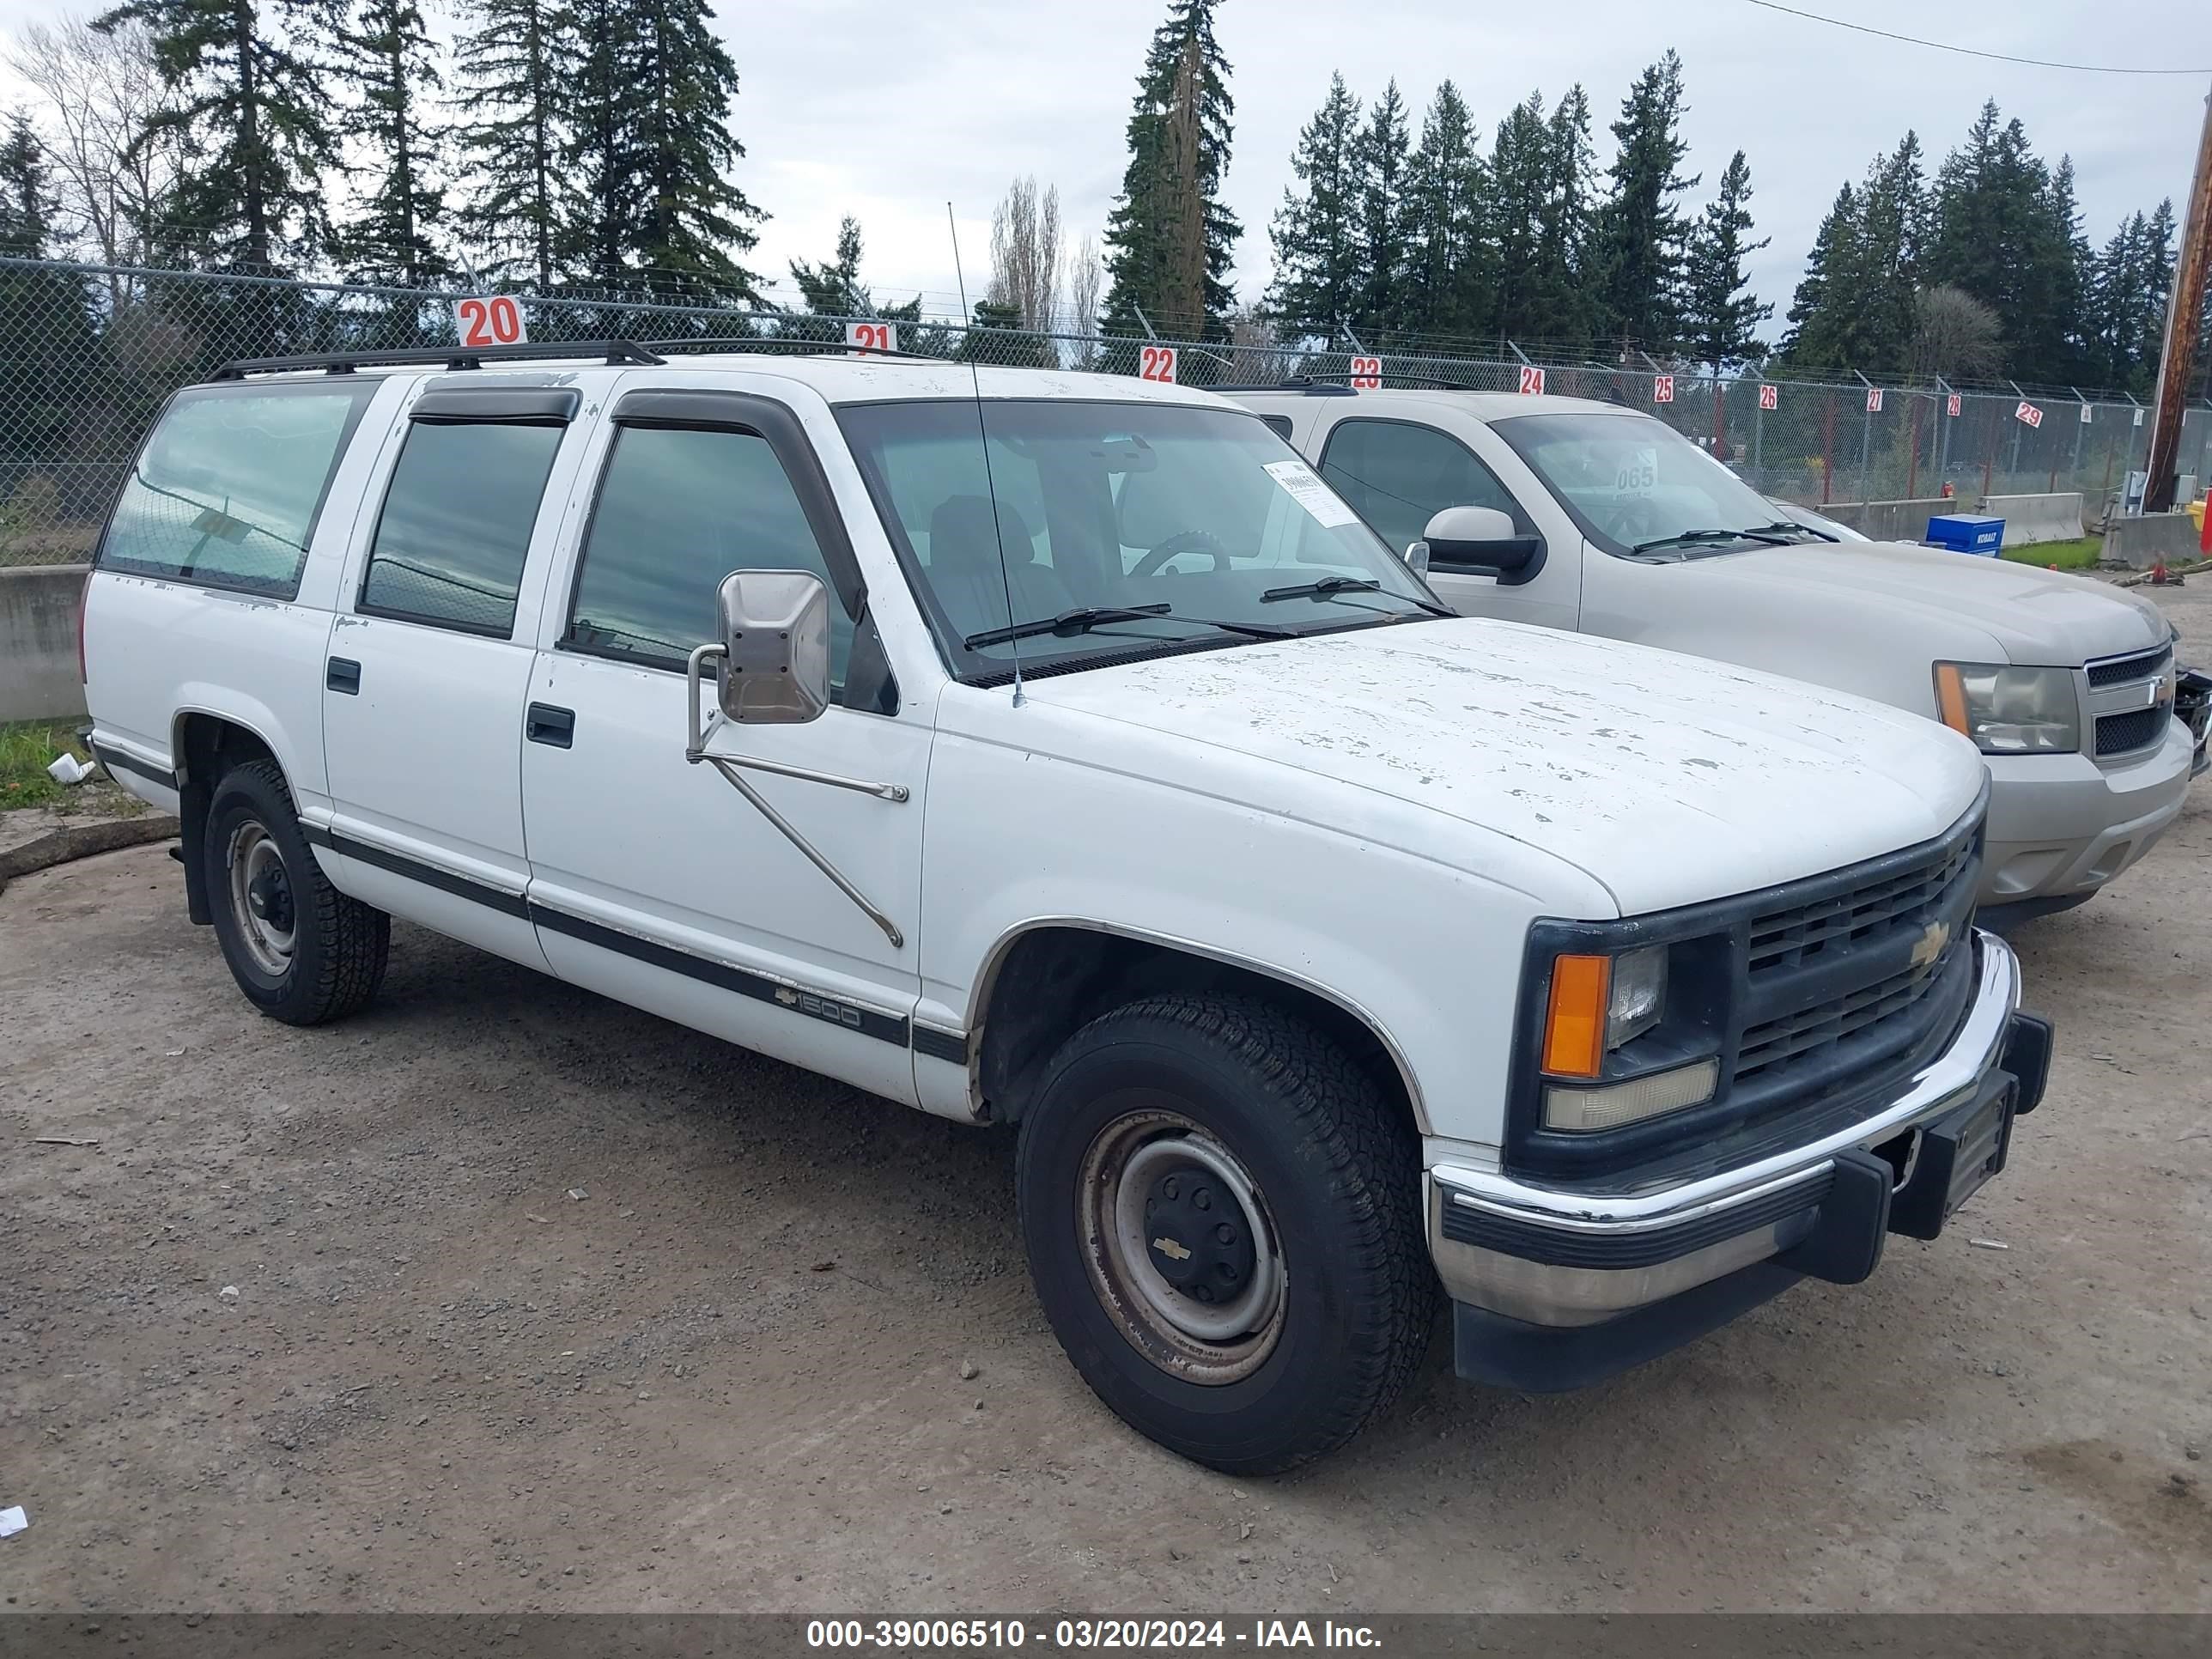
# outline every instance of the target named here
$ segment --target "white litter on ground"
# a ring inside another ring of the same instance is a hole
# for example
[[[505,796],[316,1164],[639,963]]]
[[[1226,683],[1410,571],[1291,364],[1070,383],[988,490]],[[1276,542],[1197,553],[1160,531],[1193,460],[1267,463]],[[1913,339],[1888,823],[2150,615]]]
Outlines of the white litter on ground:
[[[29,1523],[25,1508],[17,1504],[0,1510],[0,1538],[7,1537],[27,1529]]]

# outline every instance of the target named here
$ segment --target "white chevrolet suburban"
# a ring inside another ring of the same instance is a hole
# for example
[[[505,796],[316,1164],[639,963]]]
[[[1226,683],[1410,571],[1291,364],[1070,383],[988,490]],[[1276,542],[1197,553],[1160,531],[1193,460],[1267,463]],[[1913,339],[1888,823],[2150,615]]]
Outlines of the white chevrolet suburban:
[[[1239,395],[1287,438],[1395,551],[1425,541],[1428,579],[1455,610],[1654,645],[1806,679],[1940,720],[1980,747],[1993,785],[1979,896],[1987,919],[2022,918],[2081,903],[2148,852],[2182,811],[2197,739],[2175,716],[2174,631],[2154,604],[2124,590],[2027,565],[1893,544],[1847,541],[1762,497],[1708,453],[1647,414],[1583,398],[1393,388],[1372,392],[1316,384]]]
[[[1970,744],[1893,708],[1679,655],[1498,622],[1456,619],[1257,416],[1204,393],[1123,379],[839,356],[693,356],[612,343],[240,363],[170,401],[112,509],[88,592],[83,641],[96,752],[142,797],[182,814],[185,896],[253,1004],[295,1024],[344,1016],[376,994],[394,915],[684,1024],[959,1121],[1017,1126],[1018,1217],[1042,1305],[1077,1370],[1118,1414],[1177,1452],[1229,1471],[1278,1470],[1342,1443],[1396,1395],[1430,1340],[1438,1285],[1452,1301],[1460,1373],[1511,1388],[1572,1388],[1692,1339],[1803,1277],[1865,1279],[1891,1231],[1926,1238],[2006,1160],[2014,1124],[2042,1094],[2050,1028],[2019,1010],[2015,957],[1972,926],[1986,787]]]

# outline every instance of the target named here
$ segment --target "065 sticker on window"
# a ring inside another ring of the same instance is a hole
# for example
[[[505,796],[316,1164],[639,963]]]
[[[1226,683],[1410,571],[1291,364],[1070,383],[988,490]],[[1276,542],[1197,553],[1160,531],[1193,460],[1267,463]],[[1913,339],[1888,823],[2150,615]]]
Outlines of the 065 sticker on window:
[[[1264,464],[1264,470],[1323,528],[1334,528],[1354,523],[1356,514],[1304,463],[1296,459]]]

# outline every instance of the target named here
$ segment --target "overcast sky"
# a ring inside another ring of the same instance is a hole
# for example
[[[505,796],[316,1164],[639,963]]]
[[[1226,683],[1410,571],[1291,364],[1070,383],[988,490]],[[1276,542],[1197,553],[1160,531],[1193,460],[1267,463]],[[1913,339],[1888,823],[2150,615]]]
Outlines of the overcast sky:
[[[2006,64],[1876,40],[1726,0],[1222,0],[1216,18],[1237,109],[1226,198],[1246,227],[1235,274],[1241,294],[1257,299],[1270,273],[1268,223],[1284,193],[1294,139],[1338,70],[1363,100],[1395,76],[1416,120],[1439,78],[1455,79],[1486,132],[1532,88],[1551,100],[1577,80],[1591,93],[1601,167],[1612,154],[1607,129],[1633,75],[1671,46],[1685,62],[1692,167],[1715,183],[1734,148],[1748,154],[1759,233],[1774,239],[1753,265],[1760,294],[1785,307],[1814,230],[1838,185],[1912,126],[1936,161],[1960,137],[1986,95],[2023,119],[2039,154],[2074,155],[2087,235],[2101,244],[2123,214],[2184,196],[2211,77],[2094,76]],[[718,21],[742,76],[732,125],[749,149],[738,182],[768,215],[750,267],[787,285],[788,260],[828,257],[842,214],[858,216],[866,240],[863,274],[884,301],[925,293],[934,308],[957,306],[944,204],[954,203],[971,298],[982,283],[991,207],[1018,173],[1058,185],[1071,234],[1101,231],[1124,165],[1123,133],[1139,61],[1165,0],[1086,0],[1079,7],[998,0],[720,1]],[[2212,66],[2212,27],[2203,0],[1804,0],[1805,9],[1985,50],[2087,64]],[[52,0],[0,0],[0,29],[88,9]],[[431,0],[441,31],[451,27],[451,0]]]

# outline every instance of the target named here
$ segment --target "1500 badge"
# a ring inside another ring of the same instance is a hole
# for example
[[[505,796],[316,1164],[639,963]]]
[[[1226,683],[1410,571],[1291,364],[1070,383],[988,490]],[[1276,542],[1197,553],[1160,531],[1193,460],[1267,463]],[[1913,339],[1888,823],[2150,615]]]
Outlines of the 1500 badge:
[[[775,994],[778,1003],[818,1018],[857,1030],[862,1027],[862,1013],[859,1009],[788,988],[779,988]]]

